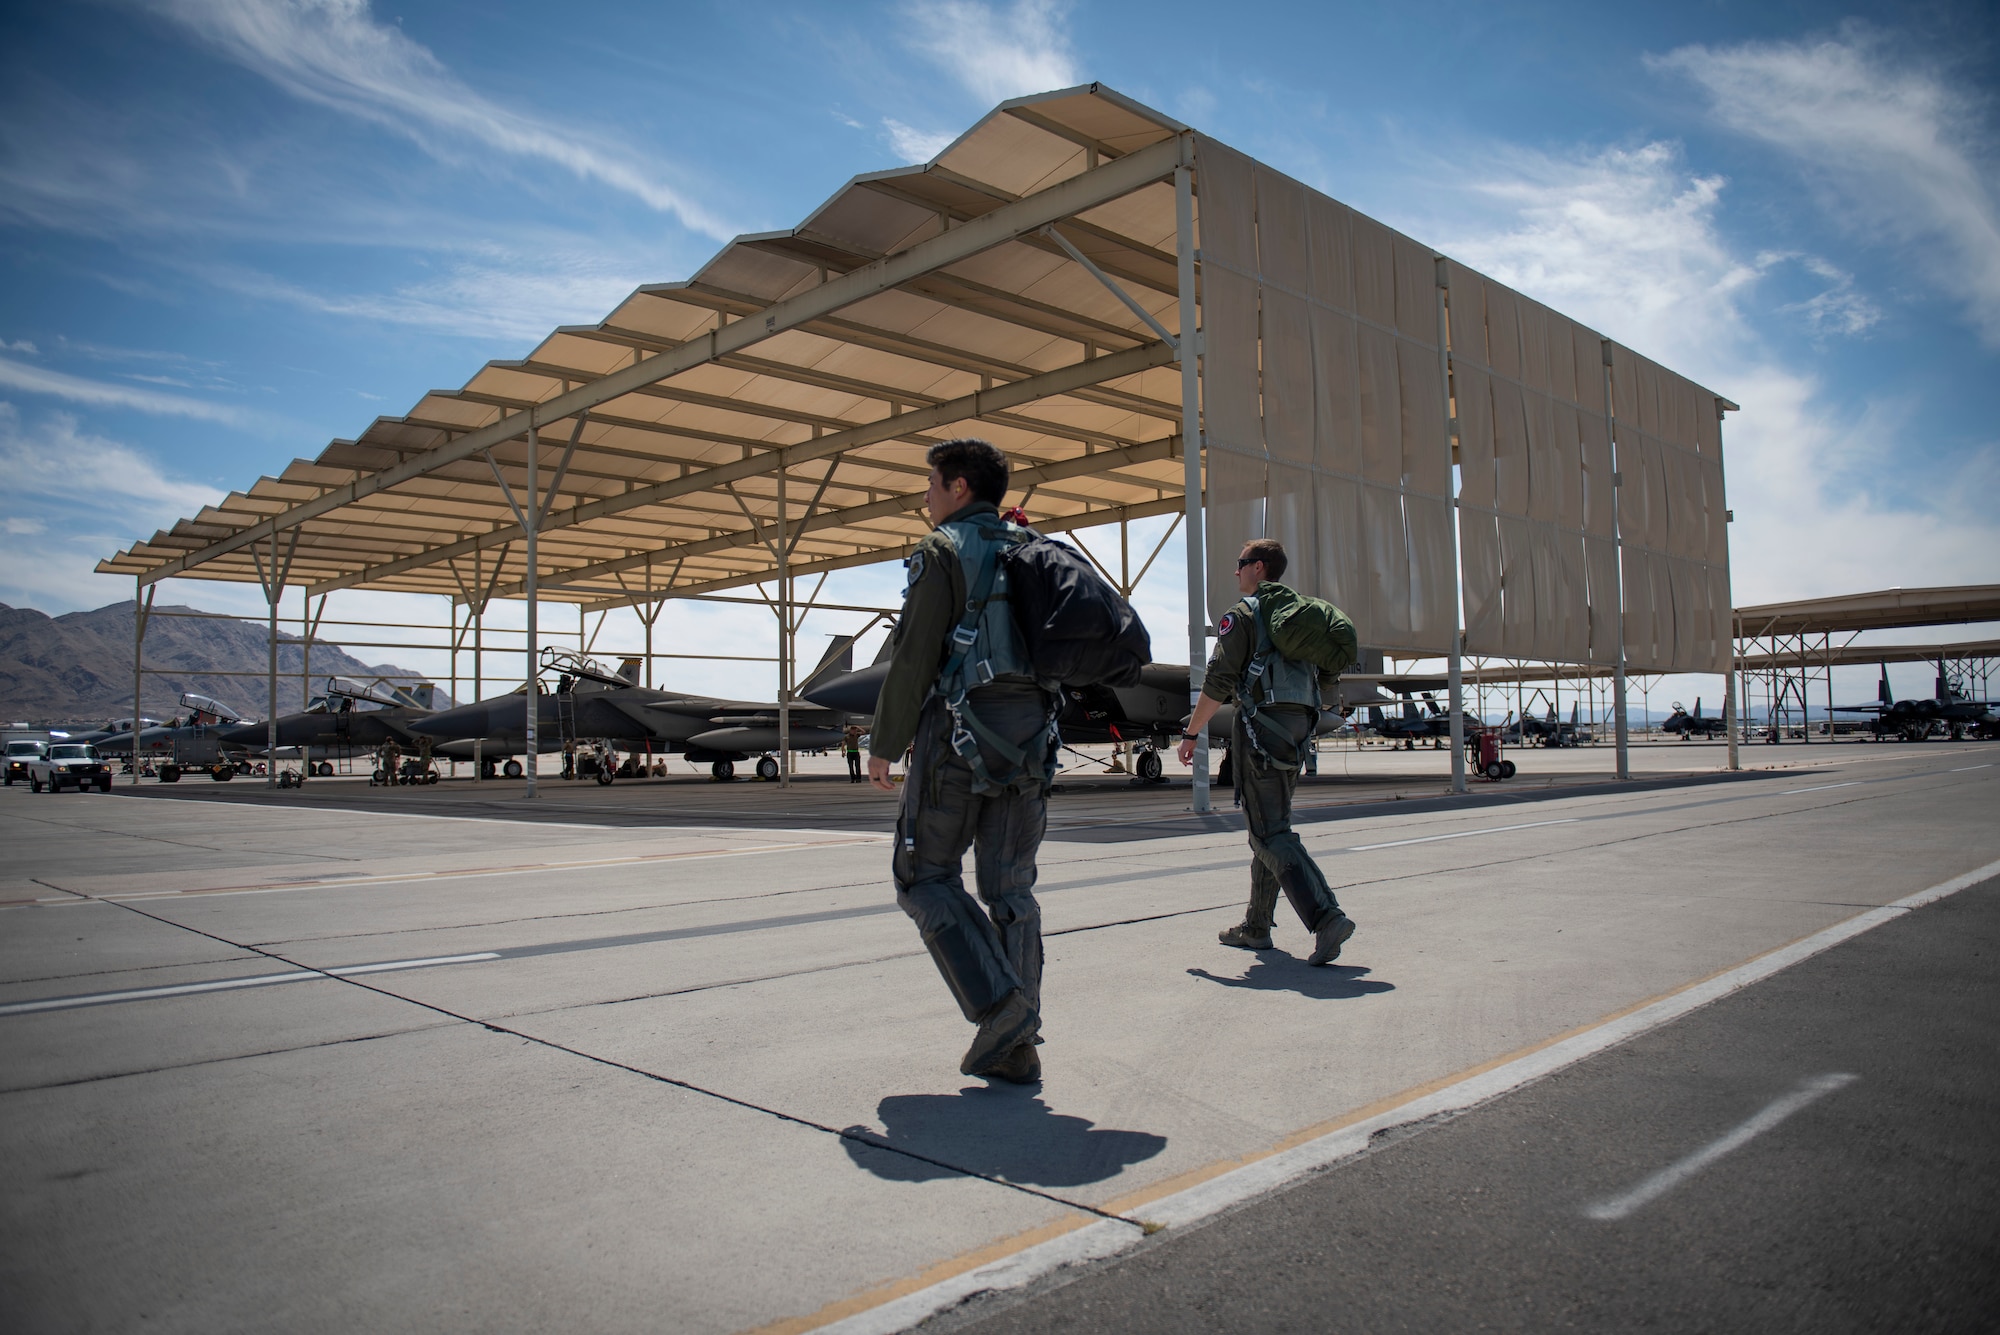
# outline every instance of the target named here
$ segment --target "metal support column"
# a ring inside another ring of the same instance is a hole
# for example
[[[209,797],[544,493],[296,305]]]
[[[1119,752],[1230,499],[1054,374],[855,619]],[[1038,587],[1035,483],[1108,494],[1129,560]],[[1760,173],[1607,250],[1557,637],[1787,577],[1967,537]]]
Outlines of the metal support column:
[[[1192,167],[1184,163],[1175,169],[1179,334],[1177,352],[1181,370],[1184,500],[1190,682],[1190,711],[1198,703],[1207,654],[1204,538],[1199,368],[1200,343],[1196,294]],[[1210,812],[1209,752],[1208,735],[1204,727],[1194,750],[1192,808],[1197,814]]]
[[[1612,508],[1614,550],[1617,570],[1616,591],[1617,654],[1613,677],[1613,701],[1615,741],[1615,776],[1622,781],[1630,778],[1629,747],[1629,722],[1627,704],[1627,649],[1625,633],[1623,594],[1624,581],[1622,531],[1620,516],[1622,478],[1620,470],[1612,380],[1613,346],[1609,339],[1601,343],[1606,423],[1611,456],[1613,503]]]
[[[1453,502],[1447,517],[1451,530],[1454,604],[1452,633],[1448,659],[1448,697],[1452,792],[1467,793],[1462,662],[1464,638],[1462,600],[1462,577],[1457,522],[1458,489],[1454,472],[1451,367],[1448,312],[1448,264],[1442,257],[1435,260],[1436,311],[1445,430],[1443,445],[1445,453],[1447,488]]]
[[[788,510],[787,471],[782,465],[777,472],[777,528],[779,643],[779,781],[781,788],[788,788],[791,775],[790,716],[794,646],[791,579],[789,567],[790,546],[787,530]]]
[[[1725,675],[1724,715],[1728,752],[1728,768],[1733,771],[1739,769],[1738,742],[1738,720],[1742,717],[1738,703],[1739,682],[1746,683],[1744,688],[1747,692],[1747,678],[1741,673],[1739,660],[1741,652],[1742,626],[1732,610],[1730,621],[1732,635],[1730,669]]]
[[[134,786],[139,784],[141,763],[139,740],[142,722],[143,643],[157,585],[144,586],[142,598],[137,576],[135,578],[134,694],[130,732],[131,779]]]
[[[526,551],[525,592],[526,600],[526,679],[525,702],[525,798],[537,797],[539,696],[538,655],[538,531],[542,516],[540,505],[537,432],[531,421],[527,431],[528,453],[526,491],[528,507],[524,531]]]

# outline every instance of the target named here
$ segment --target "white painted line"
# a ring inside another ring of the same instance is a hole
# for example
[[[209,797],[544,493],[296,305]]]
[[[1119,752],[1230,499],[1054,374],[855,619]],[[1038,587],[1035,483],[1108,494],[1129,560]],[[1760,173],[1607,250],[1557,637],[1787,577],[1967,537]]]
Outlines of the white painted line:
[[[1808,1078],[1792,1091],[1776,1100],[1730,1132],[1648,1178],[1624,1194],[1585,1208],[1582,1213],[1589,1218],[1605,1222],[1623,1219],[1759,1135],[1771,1129],[1824,1096],[1859,1079],[1854,1074],[1834,1073]]]
[[[2000,859],[1965,874],[1841,922],[1643,1006],[1376,1115],[1230,1171],[1134,1211],[1149,1225],[1184,1227],[1281,1188],[1340,1161],[1366,1152],[1374,1132],[1431,1118],[1457,1115],[1661,1026],[1918,908],[2000,875]],[[838,1335],[893,1335],[983,1291],[1017,1288],[1065,1266],[1116,1255],[1142,1240],[1136,1221],[1099,1221],[820,1328]]]
[[[1483,835],[1571,823],[1575,823],[1581,818],[1564,818],[1553,820],[1487,828],[1350,847],[1342,851],[1368,851]]]
[[[1946,772],[1967,772],[1994,767],[1991,763],[1983,764],[1953,769]]]
[[[0,1004],[0,1016],[41,1012],[98,1005],[293,983],[337,976],[377,973],[499,959],[498,953],[485,952],[458,956],[402,960],[318,970],[301,969],[288,973],[258,975],[196,983]]]
[[[1863,781],[1845,781],[1843,782],[1782,791],[1777,795],[1789,795],[1819,791],[1857,785]]]

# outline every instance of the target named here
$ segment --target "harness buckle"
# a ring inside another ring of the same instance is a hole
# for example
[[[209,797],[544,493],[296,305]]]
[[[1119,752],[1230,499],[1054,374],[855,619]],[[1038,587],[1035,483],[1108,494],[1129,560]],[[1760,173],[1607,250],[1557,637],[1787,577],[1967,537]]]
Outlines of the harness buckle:
[[[976,626],[969,626],[961,625],[953,629],[951,637],[953,643],[964,649],[970,649],[977,639],[978,631]]]

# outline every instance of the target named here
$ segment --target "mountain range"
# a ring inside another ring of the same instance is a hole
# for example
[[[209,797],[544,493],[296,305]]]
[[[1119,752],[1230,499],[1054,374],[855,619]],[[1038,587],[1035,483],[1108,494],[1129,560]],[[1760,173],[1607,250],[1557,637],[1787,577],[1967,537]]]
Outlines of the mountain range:
[[[92,726],[132,713],[135,602],[129,601],[53,617],[37,610],[0,605],[0,719],[45,724],[78,723]],[[142,713],[159,719],[186,712],[179,703],[183,691],[208,696],[253,719],[268,713],[268,633],[263,625],[184,606],[156,607],[147,623]],[[367,681],[383,676],[403,683],[428,677],[392,664],[368,665],[335,645],[315,639],[310,649],[311,693],[322,693],[327,676],[336,675]],[[301,636],[279,630],[279,712],[298,710],[304,702],[298,673],[305,654]],[[439,708],[450,705],[442,690],[436,696]]]

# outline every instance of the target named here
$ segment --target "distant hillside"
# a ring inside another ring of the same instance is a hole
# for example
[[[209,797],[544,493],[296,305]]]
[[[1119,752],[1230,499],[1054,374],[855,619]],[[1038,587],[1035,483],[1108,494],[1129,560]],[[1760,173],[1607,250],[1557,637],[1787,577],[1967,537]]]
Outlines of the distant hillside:
[[[38,610],[0,605],[0,718],[9,721],[98,723],[131,713],[135,603],[127,600],[95,610],[50,617]],[[193,692],[219,700],[248,717],[262,718],[267,712],[267,641],[264,627],[232,619],[203,619],[159,615],[161,611],[196,612],[192,607],[157,608],[148,623],[145,651],[144,713],[161,718],[177,713],[181,693]],[[326,677],[335,674],[369,680],[381,675],[410,681],[423,675],[394,665],[367,665],[333,644],[315,640],[310,659],[313,694],[323,691]],[[297,635],[280,629],[279,671],[299,673],[304,650]],[[296,710],[302,705],[300,680],[279,679],[280,713]],[[218,671],[255,672],[256,678],[215,675]],[[439,690],[439,708],[450,703]]]

